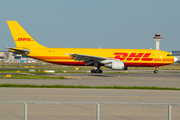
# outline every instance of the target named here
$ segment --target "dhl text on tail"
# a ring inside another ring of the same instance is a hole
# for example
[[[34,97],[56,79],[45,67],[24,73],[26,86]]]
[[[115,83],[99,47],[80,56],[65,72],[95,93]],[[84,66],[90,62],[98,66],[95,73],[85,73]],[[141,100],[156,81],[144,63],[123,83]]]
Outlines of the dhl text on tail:
[[[157,70],[158,66],[168,65],[177,61],[176,57],[172,56],[172,54],[167,52],[158,50],[138,49],[97,49],[91,48],[93,49],[85,48],[48,48],[37,43],[20,25],[17,21],[7,21],[10,30],[15,42],[16,46],[12,48],[8,48],[10,51],[25,55],[26,56],[36,59],[52,63],[64,65],[85,66],[94,66],[94,69],[91,70],[91,73],[103,73],[99,66],[104,66],[110,68],[114,70],[127,70],[128,67],[156,67],[156,68],[154,72],[155,73],[159,72]]]

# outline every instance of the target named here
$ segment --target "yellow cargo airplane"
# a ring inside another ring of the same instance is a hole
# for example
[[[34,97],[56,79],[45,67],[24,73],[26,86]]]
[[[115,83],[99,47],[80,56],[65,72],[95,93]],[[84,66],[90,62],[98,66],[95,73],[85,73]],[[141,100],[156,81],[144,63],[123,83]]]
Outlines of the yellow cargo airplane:
[[[10,51],[18,53],[32,58],[48,62],[62,65],[83,66],[94,66],[94,69],[91,70],[91,73],[103,73],[99,66],[104,66],[108,68],[110,68],[114,70],[127,70],[128,67],[155,67],[155,69],[154,73],[158,73],[158,66],[168,65],[177,61],[177,58],[175,57],[170,53],[164,51],[147,49],[108,49],[80,48],[48,48],[37,43],[20,25],[17,21],[7,21],[8,25],[17,47],[12,48],[8,48],[9,50]]]

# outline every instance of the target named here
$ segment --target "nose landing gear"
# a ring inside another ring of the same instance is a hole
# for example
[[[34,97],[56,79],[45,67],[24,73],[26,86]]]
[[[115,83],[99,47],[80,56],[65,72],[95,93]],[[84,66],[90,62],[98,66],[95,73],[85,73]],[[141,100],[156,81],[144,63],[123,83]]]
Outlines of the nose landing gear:
[[[157,65],[154,71],[155,74],[158,74],[158,67]]]

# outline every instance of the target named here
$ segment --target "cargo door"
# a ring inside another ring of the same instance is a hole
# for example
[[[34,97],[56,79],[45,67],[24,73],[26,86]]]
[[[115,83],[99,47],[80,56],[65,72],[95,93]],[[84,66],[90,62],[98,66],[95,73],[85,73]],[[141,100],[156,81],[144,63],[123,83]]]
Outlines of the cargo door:
[[[161,53],[160,52],[156,52],[156,56],[154,60],[154,63],[158,63],[161,62]]]

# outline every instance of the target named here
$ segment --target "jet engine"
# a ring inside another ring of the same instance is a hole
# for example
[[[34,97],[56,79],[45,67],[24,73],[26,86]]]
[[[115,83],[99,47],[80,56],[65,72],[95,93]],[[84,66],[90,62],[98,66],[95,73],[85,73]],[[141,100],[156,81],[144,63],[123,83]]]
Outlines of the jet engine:
[[[127,70],[127,67],[124,66],[124,62],[120,61],[115,61],[105,64],[105,67],[110,68],[113,70]]]

